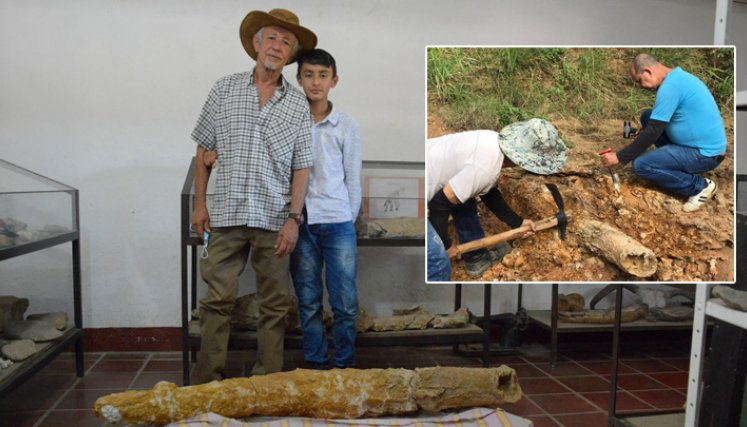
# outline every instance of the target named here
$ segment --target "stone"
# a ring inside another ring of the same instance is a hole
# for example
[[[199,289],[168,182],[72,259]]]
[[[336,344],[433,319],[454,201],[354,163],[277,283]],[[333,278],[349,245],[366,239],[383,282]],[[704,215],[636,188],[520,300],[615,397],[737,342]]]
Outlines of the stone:
[[[572,293],[567,295],[563,294],[558,294],[558,305],[557,309],[561,312],[578,312],[583,311],[585,305],[585,301],[584,297],[580,294],[576,293]]]
[[[358,315],[357,328],[357,332],[361,333],[373,329],[374,321],[374,317],[369,314],[366,310],[360,308]]]
[[[0,296],[0,332],[3,332],[5,323],[11,320],[23,320],[25,311],[26,311],[29,305],[29,300],[26,298],[20,298],[13,296]]]
[[[0,357],[0,369],[5,369],[11,366],[14,362],[10,360],[3,358]]]
[[[46,322],[50,324],[57,329],[62,331],[67,329],[68,319],[67,313],[63,312],[51,312],[47,313],[41,313],[29,315],[27,316],[27,320],[38,320]]]
[[[57,329],[48,322],[39,320],[10,320],[5,325],[4,333],[7,338],[18,340],[23,339],[29,339],[38,342],[52,341],[64,335],[64,332]]]
[[[27,339],[22,339],[13,341],[1,347],[0,352],[6,358],[15,362],[21,361],[31,356],[37,352],[34,341]]]
[[[724,303],[728,307],[747,312],[747,291],[743,291],[735,289],[731,286],[717,285],[712,290],[714,296],[720,298]]]
[[[463,327],[469,322],[470,316],[470,312],[465,308],[463,307],[455,312],[449,315],[442,315],[436,316],[432,321],[432,325],[434,329],[438,329],[457,328]]]

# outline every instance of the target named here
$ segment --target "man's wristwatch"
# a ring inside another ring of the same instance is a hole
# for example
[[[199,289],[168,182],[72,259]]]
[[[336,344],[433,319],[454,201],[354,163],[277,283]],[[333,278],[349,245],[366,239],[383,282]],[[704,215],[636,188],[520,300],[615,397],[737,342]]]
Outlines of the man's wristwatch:
[[[288,214],[287,218],[290,219],[294,219],[298,225],[302,224],[303,220],[303,217],[301,213],[292,213],[292,212]]]

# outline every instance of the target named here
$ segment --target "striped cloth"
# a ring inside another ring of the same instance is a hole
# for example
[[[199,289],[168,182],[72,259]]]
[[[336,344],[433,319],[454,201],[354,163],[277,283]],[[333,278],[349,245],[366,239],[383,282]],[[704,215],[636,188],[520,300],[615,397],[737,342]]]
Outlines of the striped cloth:
[[[338,419],[322,419],[299,417],[280,418],[276,417],[253,417],[242,420],[231,419],[212,413],[203,414],[184,420],[170,424],[166,427],[329,427],[373,427],[386,426],[409,427],[530,427],[534,425],[531,421],[506,412],[501,409],[474,408],[456,413],[442,414],[435,416],[424,415],[409,417],[357,419],[342,420]]]

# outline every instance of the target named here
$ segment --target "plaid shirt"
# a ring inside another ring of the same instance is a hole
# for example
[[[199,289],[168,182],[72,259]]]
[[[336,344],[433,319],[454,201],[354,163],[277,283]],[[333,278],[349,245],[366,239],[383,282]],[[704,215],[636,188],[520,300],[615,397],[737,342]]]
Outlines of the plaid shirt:
[[[290,208],[292,170],[312,167],[311,134],[312,121],[306,98],[302,92],[291,85],[281,75],[281,83],[270,100],[260,109],[259,93],[253,83],[253,71],[224,76],[212,87],[192,135],[192,139],[207,150],[217,150],[218,160],[215,192],[210,203],[210,225],[216,227],[241,226],[255,227],[279,232],[287,218]]]

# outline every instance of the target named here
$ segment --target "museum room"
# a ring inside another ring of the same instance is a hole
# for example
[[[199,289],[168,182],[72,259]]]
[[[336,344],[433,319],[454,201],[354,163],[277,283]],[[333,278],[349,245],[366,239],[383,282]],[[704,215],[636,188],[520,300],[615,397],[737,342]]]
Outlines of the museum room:
[[[0,323],[0,427],[99,426],[484,426],[747,427],[747,131],[747,85],[747,0],[412,1],[176,1],[0,0]]]

